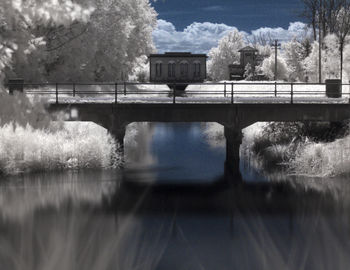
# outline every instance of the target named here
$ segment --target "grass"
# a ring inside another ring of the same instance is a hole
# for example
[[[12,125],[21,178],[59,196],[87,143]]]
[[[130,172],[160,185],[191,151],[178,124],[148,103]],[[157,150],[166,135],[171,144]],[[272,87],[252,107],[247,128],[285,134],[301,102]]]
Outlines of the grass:
[[[68,169],[97,168],[108,168],[117,166],[120,161],[117,153],[118,148],[113,138],[108,134],[106,130],[92,123],[76,123],[64,124],[62,128],[56,126],[51,124],[50,128],[44,129],[35,129],[28,125],[24,127],[10,123],[0,127],[0,173],[6,175],[42,171],[48,171]]]
[[[345,137],[329,143],[319,143],[309,142],[303,145],[300,145],[297,150],[294,158],[290,160],[289,167],[289,171],[294,174],[312,176],[326,177],[340,175],[346,175],[350,173],[350,137],[349,135]]]
[[[316,177],[329,177],[350,174],[350,135],[348,135],[343,138],[330,142],[316,142],[306,138],[299,141],[292,141],[288,143],[276,143],[265,137],[259,136],[255,138],[250,150],[255,154],[258,155],[263,164],[263,168],[269,171],[276,170],[286,169],[288,174]]]

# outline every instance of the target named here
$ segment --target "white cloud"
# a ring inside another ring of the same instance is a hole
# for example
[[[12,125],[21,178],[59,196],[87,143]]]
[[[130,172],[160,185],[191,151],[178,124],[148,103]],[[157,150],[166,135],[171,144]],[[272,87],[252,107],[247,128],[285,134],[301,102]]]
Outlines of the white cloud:
[[[157,28],[153,31],[153,36],[155,44],[159,53],[167,51],[187,51],[195,53],[206,53],[213,47],[217,46],[218,41],[230,31],[238,28],[224,24],[211,23],[209,22],[199,23],[195,22],[188,26],[182,31],[177,31],[174,25],[170,22],[160,19],[159,18]],[[270,36],[274,39],[278,39],[282,41],[287,41],[295,37],[305,36],[306,23],[298,22],[294,22],[289,25],[288,30],[280,27],[274,28],[264,27],[254,30],[249,34],[243,31],[244,35],[248,37],[254,34],[256,35],[270,33]]]
[[[201,9],[205,11],[210,11],[208,12],[213,11],[223,11],[224,9],[224,7],[219,5],[212,5],[214,6],[209,6],[201,8]]]
[[[304,23],[300,22],[292,22],[291,24],[290,22],[288,29],[285,29],[280,27],[274,28],[266,27],[262,27],[251,32],[251,35],[258,35],[256,36],[269,34],[273,39],[277,39],[281,41],[288,41],[296,37],[304,37],[308,35],[311,35],[311,29],[307,27],[308,26]]]
[[[153,34],[154,41],[159,52],[172,51],[188,51],[196,53],[204,53],[208,52],[211,48],[217,45],[218,40],[224,36],[230,31],[237,28],[221,24],[211,23],[207,22],[201,23],[194,22],[182,31],[176,31],[176,30],[173,24],[164,20],[160,19],[157,27],[154,31]]]

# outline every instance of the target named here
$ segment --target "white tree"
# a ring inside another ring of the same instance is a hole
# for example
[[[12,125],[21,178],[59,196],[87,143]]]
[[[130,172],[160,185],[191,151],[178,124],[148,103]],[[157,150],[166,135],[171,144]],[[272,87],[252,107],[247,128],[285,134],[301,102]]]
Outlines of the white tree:
[[[18,94],[11,96],[4,90],[3,83],[5,69],[11,69],[13,64],[13,56],[16,55],[16,59],[25,62],[25,57],[36,50],[37,43],[41,41],[31,33],[31,29],[33,29],[40,25],[52,25],[56,24],[67,25],[73,21],[81,20],[82,21],[87,21],[92,10],[89,8],[83,8],[79,5],[73,3],[69,0],[28,0],[24,1],[20,0],[13,1],[11,0],[2,0],[0,3],[0,82],[0,125],[12,121],[24,125],[28,123],[35,127],[41,126],[47,123],[44,107],[40,105],[32,107],[32,104],[26,96]]]
[[[0,26],[1,30],[0,43],[0,72],[1,80],[4,79],[4,69],[12,64],[13,56],[16,53],[17,60],[25,62],[27,55],[34,51],[38,41],[36,37],[32,34],[31,30],[36,28],[39,25],[67,25],[73,21],[87,21],[92,11],[92,8],[83,8],[79,5],[69,0],[25,0],[27,1],[18,0],[14,1],[10,0],[2,0],[0,3]]]
[[[319,67],[319,43],[316,41],[314,41],[311,46],[311,52],[308,57],[304,58],[303,65],[305,70],[306,76],[306,81],[311,82],[318,82],[318,78],[319,74],[318,75]]]
[[[282,44],[283,56],[287,65],[289,69],[289,72],[288,77],[290,81],[304,81],[305,79],[305,72],[303,63],[304,57],[304,49],[303,44],[295,39],[292,39],[294,40]]]
[[[276,56],[272,55],[269,57],[264,59],[264,60],[259,68],[259,72],[263,73],[266,76],[271,80],[274,78],[275,70],[275,57]],[[288,76],[290,72],[288,67],[283,57],[282,57],[278,55],[277,60],[277,74],[276,79],[279,80],[288,80]]]
[[[254,78],[255,72],[255,67],[253,67],[249,62],[245,67],[243,78],[244,76],[245,80],[252,80]]]
[[[344,65],[343,70],[344,68],[344,75],[347,75],[344,77],[350,78],[350,42],[347,42],[347,43],[344,48],[344,57],[343,61]]]
[[[322,57],[321,61],[322,73],[322,80],[329,79],[340,79],[340,61],[339,42],[337,36],[334,34],[329,34],[324,38],[323,42]],[[318,42],[314,41],[312,45],[312,49],[310,54],[303,62],[308,77],[310,82],[317,82],[319,74],[319,47]]]
[[[256,44],[255,43],[254,48],[258,50],[258,55],[262,56],[263,57],[267,57],[271,55],[272,53],[272,47],[269,45],[264,45]]]
[[[328,34],[324,39],[324,53],[322,59],[324,63],[322,68],[323,70],[324,75],[324,79],[340,79],[340,60],[339,41],[338,37],[334,34]]]
[[[136,60],[136,64],[134,70],[133,68],[133,73],[129,76],[129,80],[140,82],[145,82],[149,81],[149,74],[150,70],[148,57],[146,57],[145,55],[140,57]]]
[[[47,68],[49,81],[105,81],[126,80],[137,64],[137,59],[154,51],[154,47],[152,39],[152,32],[156,25],[156,13],[150,5],[149,0],[97,0],[93,2],[95,9],[88,24],[74,24],[70,26],[53,33],[49,39],[50,43]],[[66,37],[65,33],[73,32],[77,33],[74,39],[66,41],[63,37],[61,42],[56,41],[58,36]]]
[[[235,29],[230,32],[219,41],[218,46],[211,49],[209,53],[208,70],[208,74],[212,79],[216,81],[223,80],[228,78],[228,66],[231,64],[238,64],[240,60],[240,55],[238,51],[245,46],[244,37],[242,33]]]
[[[338,13],[337,16],[337,22],[335,25],[335,33],[338,38],[339,47],[340,55],[340,77],[342,80],[343,70],[344,46],[346,46],[346,39],[350,32],[350,3],[346,2],[346,6],[341,8]]]

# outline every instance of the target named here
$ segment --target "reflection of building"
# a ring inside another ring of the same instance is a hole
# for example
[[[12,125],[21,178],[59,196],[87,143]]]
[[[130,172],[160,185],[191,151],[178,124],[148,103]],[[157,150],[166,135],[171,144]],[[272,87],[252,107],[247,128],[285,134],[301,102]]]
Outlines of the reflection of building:
[[[240,54],[240,64],[233,64],[229,65],[229,74],[230,80],[239,80],[244,79],[244,78],[245,69],[248,63],[251,67],[254,71],[257,65],[262,61],[262,57],[258,54],[258,50],[249,46],[247,46],[239,50]]]
[[[175,82],[203,82],[206,77],[206,62],[207,56],[204,54],[193,54],[189,52],[167,52],[164,54],[152,54],[149,56],[150,62],[150,82],[164,82],[168,83]]]

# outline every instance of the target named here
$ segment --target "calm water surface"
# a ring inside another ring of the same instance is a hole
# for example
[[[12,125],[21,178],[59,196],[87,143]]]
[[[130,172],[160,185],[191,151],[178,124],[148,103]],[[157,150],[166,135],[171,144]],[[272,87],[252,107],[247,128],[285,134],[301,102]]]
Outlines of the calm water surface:
[[[224,177],[225,149],[206,139],[203,132],[205,126],[199,123],[189,124],[138,124],[129,129],[125,147],[126,165],[123,170],[111,171],[87,171],[28,175],[1,179],[0,190],[0,270],[25,269],[34,270],[71,269],[254,269],[350,269],[350,198],[349,178],[313,179],[292,178],[282,174],[270,176],[252,167],[253,162],[245,153],[243,144],[241,153],[243,158],[241,164],[242,179],[232,179],[228,181]]]

